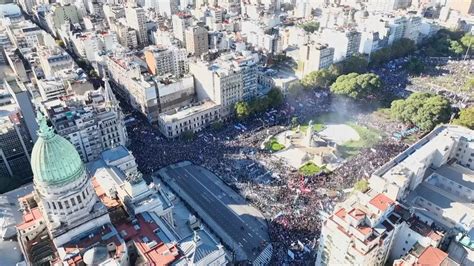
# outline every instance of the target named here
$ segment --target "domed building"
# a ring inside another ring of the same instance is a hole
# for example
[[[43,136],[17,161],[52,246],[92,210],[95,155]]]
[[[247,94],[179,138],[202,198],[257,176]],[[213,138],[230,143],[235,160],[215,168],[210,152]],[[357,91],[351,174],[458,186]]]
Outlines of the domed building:
[[[56,246],[67,242],[76,235],[87,230],[110,222],[107,209],[99,199],[93,188],[90,178],[82,161],[74,146],[67,140],[61,136],[54,133],[53,129],[47,125],[46,118],[38,111],[38,139],[34,145],[31,156],[31,165],[34,177],[35,199],[41,211],[47,227]]]

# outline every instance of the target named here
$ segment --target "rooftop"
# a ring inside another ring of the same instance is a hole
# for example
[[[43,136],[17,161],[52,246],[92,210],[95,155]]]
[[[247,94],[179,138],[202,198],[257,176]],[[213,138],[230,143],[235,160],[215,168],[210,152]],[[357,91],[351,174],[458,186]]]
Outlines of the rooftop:
[[[192,105],[187,107],[185,107],[177,111],[168,111],[170,112],[160,114],[160,119],[166,123],[167,123],[180,120],[185,118],[191,115],[196,114],[207,111],[210,109],[218,107],[219,105],[210,100],[207,100],[196,105]]]
[[[125,243],[116,230],[111,224],[107,224],[82,233],[69,242],[58,248],[58,252],[61,259],[66,262],[71,266],[78,265],[83,265],[84,256],[87,251],[94,247],[107,247],[107,254],[102,262],[103,262],[109,259],[118,259],[125,255],[127,247],[126,247]]]
[[[121,236],[127,241],[133,241],[136,247],[150,265],[167,265],[173,262],[179,256],[177,247],[176,247],[175,243],[166,243],[158,236],[161,235],[159,226],[152,218],[148,212],[137,214],[135,221],[134,219],[131,223],[122,224],[117,226]]]
[[[107,163],[111,163],[115,161],[119,160],[128,156],[131,154],[124,146],[120,145],[120,146],[103,151],[101,155],[103,160]]]
[[[369,203],[378,209],[383,212],[387,210],[390,206],[394,204],[394,201],[389,198],[385,195],[381,193],[380,193],[369,201]]]
[[[449,255],[437,248],[429,246],[420,256],[418,259],[417,265],[432,265],[430,266],[440,265],[448,256]]]

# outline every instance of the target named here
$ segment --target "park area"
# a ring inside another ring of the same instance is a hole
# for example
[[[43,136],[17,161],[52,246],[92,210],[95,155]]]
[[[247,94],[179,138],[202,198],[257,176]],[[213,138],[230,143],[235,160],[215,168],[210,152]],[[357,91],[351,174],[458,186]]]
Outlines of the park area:
[[[329,170],[335,169],[346,160],[358,154],[362,149],[371,147],[377,143],[381,138],[381,134],[377,130],[360,125],[348,118],[329,114],[324,114],[306,122],[293,126],[291,130],[287,130],[268,138],[264,143],[264,148],[269,151],[275,156],[285,161],[294,168],[299,170],[303,175],[308,176],[316,174],[320,172],[323,166]]]

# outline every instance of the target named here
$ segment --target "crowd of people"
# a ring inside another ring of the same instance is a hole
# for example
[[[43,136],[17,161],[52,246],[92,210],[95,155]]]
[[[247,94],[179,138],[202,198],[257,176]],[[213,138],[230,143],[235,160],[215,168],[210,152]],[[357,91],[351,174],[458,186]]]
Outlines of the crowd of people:
[[[333,211],[335,204],[344,199],[346,191],[362,178],[368,178],[372,172],[407,147],[404,144],[388,138],[373,147],[362,149],[359,154],[349,159],[333,172],[323,172],[315,176],[303,177],[297,169],[293,169],[283,160],[272,155],[270,151],[261,149],[262,142],[269,136],[277,134],[294,126],[293,116],[302,124],[320,115],[350,116],[356,123],[376,128],[390,135],[400,129],[400,125],[394,122],[379,120],[373,115],[368,115],[356,105],[333,98],[327,91],[314,92],[309,91],[298,99],[290,99],[279,109],[256,115],[244,121],[228,120],[220,129],[208,128],[195,134],[192,140],[179,138],[175,139],[166,139],[138,113],[127,106],[123,106],[124,113],[137,119],[132,125],[128,126],[130,142],[129,148],[136,158],[139,168],[147,180],[162,167],[185,160],[201,165],[212,171],[262,212],[268,222],[268,231],[273,247],[273,263],[291,262],[308,262],[314,258],[321,229],[322,220]],[[393,83],[395,87],[400,85]]]

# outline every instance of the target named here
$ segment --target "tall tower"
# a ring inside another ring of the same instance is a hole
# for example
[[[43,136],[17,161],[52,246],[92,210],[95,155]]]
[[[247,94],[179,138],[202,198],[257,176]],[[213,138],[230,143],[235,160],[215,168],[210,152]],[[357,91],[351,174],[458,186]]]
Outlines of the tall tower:
[[[55,244],[58,246],[68,241],[75,236],[73,229],[79,228],[84,229],[91,228],[102,225],[110,221],[106,208],[99,200],[96,194],[84,165],[78,153],[73,145],[63,137],[54,133],[53,129],[47,125],[46,118],[39,111],[37,120],[39,125],[38,138],[33,148],[31,158],[31,165],[34,177],[33,179],[36,199],[45,219],[46,224]]]
[[[125,11],[126,19],[127,22],[129,26],[135,30],[136,30],[138,37],[139,44],[143,47],[148,45],[148,37],[146,25],[146,17],[144,9],[139,7],[126,7]]]

